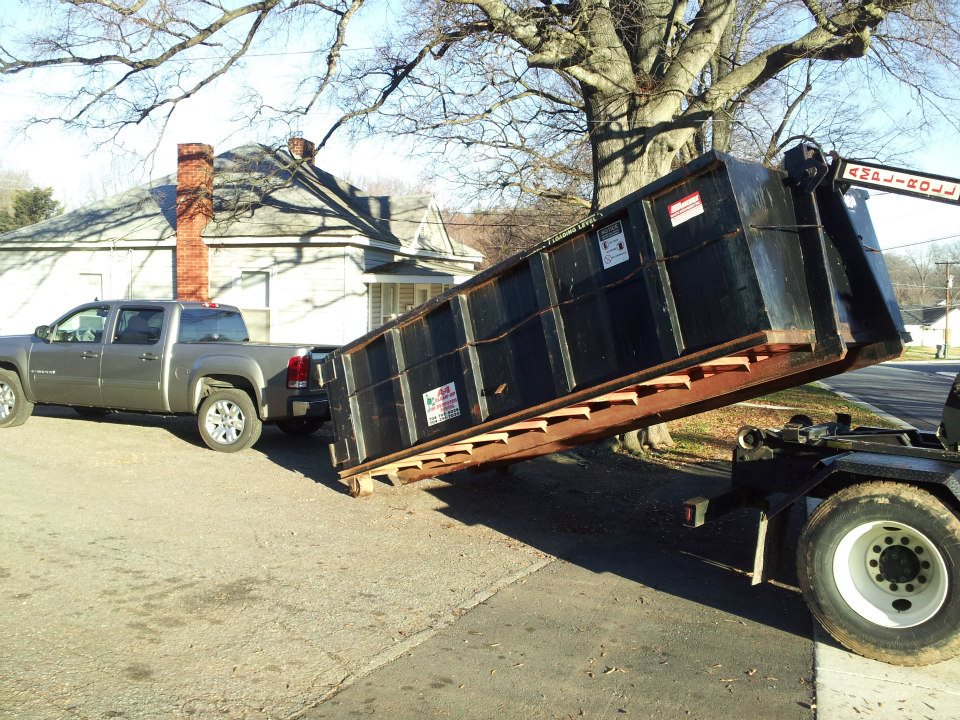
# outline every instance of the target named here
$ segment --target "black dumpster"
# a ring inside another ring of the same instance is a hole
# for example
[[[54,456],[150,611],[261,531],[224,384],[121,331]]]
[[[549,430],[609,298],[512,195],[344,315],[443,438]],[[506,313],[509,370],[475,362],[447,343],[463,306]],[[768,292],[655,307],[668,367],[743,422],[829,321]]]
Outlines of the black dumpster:
[[[405,480],[435,475],[465,466],[507,461],[557,449],[557,441],[512,443],[496,430],[513,425],[524,432],[547,433],[569,407],[600,407],[596,398],[617,398],[609,392],[622,388],[638,393],[633,417],[618,410],[617,421],[566,428],[561,445],[571,445],[671,416],[695,412],[739,398],[838,372],[838,364],[864,364],[900,354],[902,323],[861,197],[821,185],[813,194],[796,187],[785,173],[711,152],[536,247],[511,258],[329,355],[320,372],[328,393],[337,438],[330,451],[342,475],[406,473]],[[675,382],[690,388],[725,365],[716,359],[737,357],[756,371],[765,359],[790,352],[790,362],[780,361],[775,375],[747,371],[731,385],[729,380],[684,396],[674,408],[662,408],[663,398],[645,400]]]

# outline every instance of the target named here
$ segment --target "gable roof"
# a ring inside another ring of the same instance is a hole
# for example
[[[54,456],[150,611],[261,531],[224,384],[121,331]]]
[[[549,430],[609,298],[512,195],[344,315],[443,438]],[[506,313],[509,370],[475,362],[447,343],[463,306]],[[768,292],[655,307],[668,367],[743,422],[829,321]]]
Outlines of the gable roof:
[[[901,312],[905,324],[910,325],[917,325],[928,326],[933,325],[942,320],[946,314],[946,309],[944,305],[929,307],[931,306],[912,306],[909,305],[901,307]],[[956,307],[951,307],[951,322],[954,315],[960,308]]]
[[[359,235],[399,248],[419,248],[479,261],[478,252],[449,238],[438,210],[430,195],[405,196],[372,196],[309,163],[295,159],[285,150],[276,150],[265,145],[252,143],[224,152],[214,158],[214,219],[201,234],[212,243],[233,238],[286,238],[298,241],[314,238],[344,239]],[[36,245],[64,247],[113,243],[166,243],[176,236],[176,175],[174,174],[51,219],[0,236],[0,245]]]
[[[175,237],[176,186],[164,178],[35,224],[26,226],[0,235],[0,246],[22,247],[26,246],[65,247],[102,244],[120,241],[158,244]]]

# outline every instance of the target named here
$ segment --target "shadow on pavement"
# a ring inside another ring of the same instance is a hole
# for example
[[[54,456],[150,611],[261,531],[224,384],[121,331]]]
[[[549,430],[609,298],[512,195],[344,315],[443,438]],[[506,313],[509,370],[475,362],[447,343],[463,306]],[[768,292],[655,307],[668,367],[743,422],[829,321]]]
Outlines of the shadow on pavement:
[[[572,456],[550,456],[516,466],[513,476],[505,477],[492,472],[475,475],[457,474],[449,485],[428,490],[445,503],[444,513],[467,525],[481,524],[559,558],[598,573],[612,573],[645,586],[806,638],[811,634],[811,620],[796,584],[791,561],[788,574],[777,583],[752,588],[747,573],[752,569],[757,513],[742,509],[696,530],[681,526],[681,503],[686,499],[722,487],[727,479],[666,469],[657,465],[615,455],[585,461]],[[791,535],[796,535],[802,520],[794,516]],[[793,536],[786,557],[791,559]]]
[[[333,439],[321,432],[303,437],[290,436],[282,432],[273,423],[264,425],[261,437],[253,447],[241,452],[259,452],[279,466],[302,475],[313,482],[339,492],[345,492],[345,487],[339,480],[331,465],[327,446]],[[107,426],[116,425],[160,428],[188,445],[213,453],[201,439],[197,426],[197,420],[194,416],[151,414],[111,411],[101,416],[91,417],[80,416],[72,407],[44,405],[34,408],[34,415]]]

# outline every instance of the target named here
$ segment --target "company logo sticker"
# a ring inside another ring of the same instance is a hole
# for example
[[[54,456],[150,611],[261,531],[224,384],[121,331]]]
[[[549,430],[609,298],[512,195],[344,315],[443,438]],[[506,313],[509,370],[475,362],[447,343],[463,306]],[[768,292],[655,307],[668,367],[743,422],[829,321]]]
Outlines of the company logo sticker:
[[[432,426],[461,415],[456,390],[454,383],[448,384],[427,392],[423,396],[427,422],[428,426]]]

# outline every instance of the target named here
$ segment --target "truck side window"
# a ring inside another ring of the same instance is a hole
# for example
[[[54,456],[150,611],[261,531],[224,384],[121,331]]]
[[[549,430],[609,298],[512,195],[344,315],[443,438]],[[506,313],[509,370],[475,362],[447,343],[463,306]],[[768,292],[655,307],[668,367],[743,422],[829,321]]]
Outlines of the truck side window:
[[[126,308],[119,311],[114,339],[114,343],[121,344],[151,345],[159,342],[163,321],[163,310],[156,308]]]
[[[83,309],[61,320],[56,326],[50,337],[52,342],[66,342],[97,343],[101,342],[106,319],[109,313],[109,307],[93,307]]]
[[[238,311],[219,308],[191,308],[181,310],[178,343],[226,342],[245,342],[249,340],[249,335],[243,319]]]

